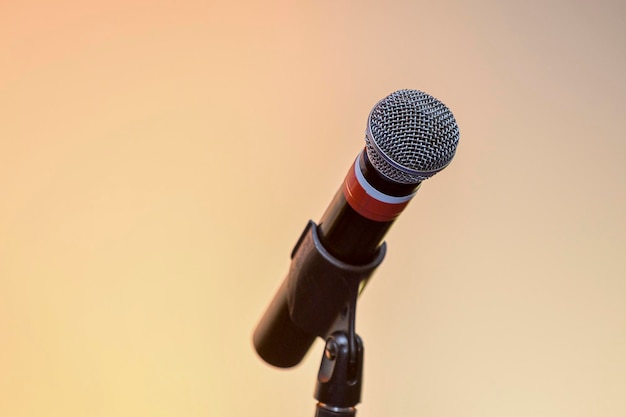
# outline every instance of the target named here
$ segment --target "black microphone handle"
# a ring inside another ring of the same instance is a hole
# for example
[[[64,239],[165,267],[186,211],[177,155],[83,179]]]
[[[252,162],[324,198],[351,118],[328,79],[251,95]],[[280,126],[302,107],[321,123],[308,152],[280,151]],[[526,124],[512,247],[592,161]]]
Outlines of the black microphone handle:
[[[364,149],[357,159],[322,217],[318,227],[311,221],[293,250],[290,271],[255,330],[253,340],[256,351],[269,364],[280,367],[291,367],[299,364],[317,337],[326,337],[325,331],[339,315],[347,296],[346,282],[355,279],[366,280],[382,260],[384,253],[381,247],[385,235],[418,188],[419,184],[399,184],[385,178],[372,166]],[[390,197],[393,202],[395,197],[404,202],[400,204],[380,204],[365,194],[359,182],[364,182],[378,192]],[[304,255],[300,253],[302,241],[308,239],[317,243],[306,246]],[[367,218],[363,214],[376,219]]]

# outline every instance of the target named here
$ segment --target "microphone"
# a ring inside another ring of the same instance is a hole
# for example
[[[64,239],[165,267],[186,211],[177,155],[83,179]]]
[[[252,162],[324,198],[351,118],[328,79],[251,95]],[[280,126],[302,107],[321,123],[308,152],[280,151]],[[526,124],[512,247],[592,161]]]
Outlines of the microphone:
[[[413,198],[422,182],[445,168],[454,157],[459,139],[459,130],[453,114],[442,102],[424,92],[415,90],[399,90],[379,101],[369,114],[365,136],[365,146],[350,168],[341,186],[317,225],[310,220],[291,254],[292,261],[288,274],[256,328],[253,337],[253,344],[260,357],[271,365],[286,368],[299,364],[317,337],[324,338],[329,335],[352,294],[353,283],[357,282],[361,288],[378,265],[382,262],[386,249],[383,239],[395,220]]]

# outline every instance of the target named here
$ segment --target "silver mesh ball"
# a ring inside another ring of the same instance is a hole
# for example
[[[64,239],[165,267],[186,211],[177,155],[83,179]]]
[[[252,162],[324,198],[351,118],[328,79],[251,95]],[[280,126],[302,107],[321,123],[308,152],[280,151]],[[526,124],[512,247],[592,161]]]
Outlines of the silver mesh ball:
[[[391,94],[379,102],[370,113],[366,135],[366,149],[368,157],[378,172],[395,182],[410,184],[417,183],[430,177],[446,167],[454,156],[459,139],[459,130],[453,115],[445,105],[435,98],[423,92],[415,90],[400,90]]]

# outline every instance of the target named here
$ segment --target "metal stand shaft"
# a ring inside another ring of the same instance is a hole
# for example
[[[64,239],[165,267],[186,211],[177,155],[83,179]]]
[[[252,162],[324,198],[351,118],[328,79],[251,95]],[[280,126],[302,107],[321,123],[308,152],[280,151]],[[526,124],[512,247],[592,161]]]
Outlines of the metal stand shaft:
[[[354,285],[351,289],[351,296],[342,313],[338,318],[333,327],[333,332],[327,338],[317,379],[317,384],[314,397],[318,400],[315,417],[354,417],[356,413],[356,405],[361,401],[361,392],[363,368],[363,341],[355,332],[356,303],[358,295],[358,285]]]

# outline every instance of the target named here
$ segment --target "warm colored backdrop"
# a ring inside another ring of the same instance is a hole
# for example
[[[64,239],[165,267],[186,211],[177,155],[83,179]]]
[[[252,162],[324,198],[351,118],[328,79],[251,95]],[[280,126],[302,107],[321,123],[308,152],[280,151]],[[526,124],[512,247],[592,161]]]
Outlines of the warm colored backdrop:
[[[309,217],[318,220],[362,144],[367,114],[376,101],[399,88],[422,89],[444,101],[455,114],[461,129],[461,142],[453,165],[427,182],[388,236],[389,254],[360,301],[357,327],[366,345],[365,386],[358,416],[481,417],[623,417],[626,413],[626,151],[623,126],[626,97],[625,7],[620,1],[428,2],[414,1],[111,1],[103,2],[5,0],[0,3],[0,415],[4,417],[132,417],[313,416],[312,394],[322,345],[316,345],[301,367],[282,372],[263,365],[250,348],[251,331],[286,272],[290,250]]]

